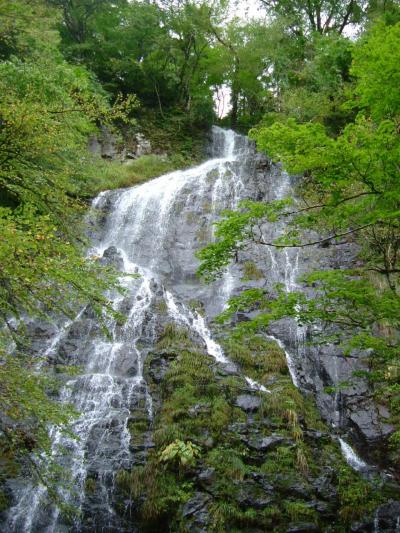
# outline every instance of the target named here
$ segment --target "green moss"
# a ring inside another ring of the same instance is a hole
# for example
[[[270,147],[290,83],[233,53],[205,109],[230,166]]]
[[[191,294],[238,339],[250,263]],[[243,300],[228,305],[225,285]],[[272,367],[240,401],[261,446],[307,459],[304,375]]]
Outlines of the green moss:
[[[187,212],[186,220],[187,224],[192,224],[197,223],[198,219],[198,215],[194,212],[189,212],[188,214]]]
[[[316,522],[316,512],[301,501],[285,501],[284,504],[284,508],[290,520],[297,521],[309,521]]]
[[[85,492],[88,494],[93,494],[96,490],[96,485],[97,487],[96,480],[90,477],[87,477],[85,481]]]
[[[133,508],[139,509],[139,520],[144,531],[188,531],[182,516],[182,506],[199,488],[196,469],[213,469],[216,475],[212,483],[212,496],[208,510],[210,518],[208,530],[217,532],[254,530],[284,532],[290,522],[315,522],[323,529],[327,525],[323,516],[317,516],[311,505],[313,494],[312,480],[325,472],[327,467],[335,472],[342,468],[338,482],[339,498],[332,504],[340,507],[338,522],[334,530],[342,532],[352,520],[369,513],[378,503],[373,486],[345,466],[338,447],[331,440],[322,438],[317,443],[305,438],[306,430],[325,430],[311,397],[306,399],[293,385],[287,372],[285,356],[277,345],[258,335],[246,339],[225,341],[226,354],[239,363],[246,374],[263,383],[271,390],[271,394],[261,394],[261,407],[249,417],[244,411],[235,406],[237,396],[249,390],[242,376],[225,376],[220,374],[214,360],[191,341],[188,331],[171,323],[165,326],[157,345],[169,365],[161,385],[155,384],[163,402],[157,410],[153,425],[153,439],[155,447],[149,453],[146,465],[127,472],[121,472],[118,477],[118,486],[124,497],[134,500]],[[183,466],[177,461],[159,462],[163,454],[178,442],[191,443],[202,450],[194,465]],[[285,439],[278,448],[262,453],[253,450],[251,441],[266,437],[272,433],[282,435]],[[273,486],[271,503],[255,510],[247,496],[249,490],[253,499],[265,498],[265,490],[254,479],[263,479]],[[148,431],[148,422],[136,416],[130,425],[133,434]],[[288,498],[294,485],[304,487],[305,497]],[[151,356],[145,364],[150,364]]]
[[[200,313],[198,314],[204,315],[204,305],[202,301],[195,299],[193,299],[188,302],[188,306],[194,311]]]
[[[209,202],[203,202],[202,206],[201,206],[203,214],[204,213],[210,213],[212,209],[212,204]]]
[[[240,365],[244,373],[254,379],[258,380],[260,383],[265,384],[268,378],[277,374],[288,375],[288,370],[285,355],[282,349],[273,341],[268,340],[260,335],[254,335],[242,338],[229,337],[223,341],[224,348],[230,358]]]
[[[163,332],[160,337],[157,343],[157,349],[161,349],[174,347],[179,347],[183,345],[190,345],[190,341],[189,336],[187,329],[177,326],[174,322],[170,322],[165,325]]]
[[[116,480],[119,488],[125,495],[134,499],[142,501],[140,515],[142,522],[142,530],[147,531],[159,531],[164,525],[174,523],[176,512],[180,505],[189,500],[193,493],[193,486],[191,482],[187,481],[181,476],[177,472],[171,471],[164,465],[160,465],[159,461],[153,456],[146,465],[134,468],[131,472],[122,471],[118,473]]]
[[[245,281],[250,280],[260,280],[264,278],[264,274],[261,270],[257,268],[256,264],[252,261],[246,261],[243,265],[242,269],[243,271],[243,278],[241,278]]]
[[[172,171],[182,168],[182,161],[178,161],[173,158],[153,154],[148,155],[144,155],[135,160],[125,163],[112,161],[108,162],[98,159],[94,159],[87,164],[88,174],[85,184],[85,188],[82,192],[83,196],[93,197],[103,190],[114,189],[129,187],[140,184],[151,179]]]
[[[143,417],[136,418],[136,417],[132,419],[128,422],[128,429],[131,434],[132,438],[134,438],[138,435],[142,435],[141,434],[149,429],[149,422],[148,418],[143,416]]]
[[[201,244],[205,244],[209,241],[210,235],[208,229],[205,227],[199,227],[196,233],[196,238],[199,242]]]
[[[347,465],[342,465],[339,470],[339,487],[340,509],[340,516],[343,522],[347,524],[366,516],[371,515],[375,508],[384,501],[379,490],[368,481],[362,478]]]
[[[163,300],[162,300],[156,304],[155,307],[156,310],[158,314],[167,314],[168,310],[168,307],[165,301]]]

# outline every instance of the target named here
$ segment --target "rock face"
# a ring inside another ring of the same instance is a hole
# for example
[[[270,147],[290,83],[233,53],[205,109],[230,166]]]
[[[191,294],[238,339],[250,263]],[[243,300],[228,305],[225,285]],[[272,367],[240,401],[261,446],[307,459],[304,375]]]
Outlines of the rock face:
[[[144,155],[148,155],[153,151],[149,140],[145,138],[143,134],[139,133],[133,134],[122,140],[108,130],[107,128],[103,127],[100,135],[95,135],[90,138],[88,144],[89,151],[94,154],[98,155],[104,159],[126,161],[136,159]]]
[[[21,480],[9,483],[13,506],[1,522],[5,532],[69,531],[137,532],[160,531],[341,531],[354,526],[370,532],[375,508],[384,531],[390,531],[398,516],[396,489],[382,501],[377,497],[371,485],[346,466],[332,432],[350,439],[371,456],[379,456],[382,438],[391,431],[373,404],[365,380],[353,378],[353,371],[364,367],[365,354],[359,353],[346,360],[335,345],[313,348],[308,343],[315,333],[288,319],[272,325],[270,333],[286,351],[290,375],[282,351],[264,335],[261,353],[249,346],[222,349],[212,336],[208,323],[222,310],[227,298],[245,288],[265,286],[272,290],[276,282],[283,283],[288,293],[298,287],[298,277],[309,269],[354,264],[356,251],[349,245],[319,248],[315,251],[276,251],[254,247],[240,253],[237,262],[214,285],[205,285],[196,278],[198,263],[194,253],[213,238],[213,224],[222,210],[236,208],[241,199],[271,200],[293,195],[296,181],[255,151],[253,143],[233,132],[214,128],[210,160],[193,169],[171,173],[132,189],[102,193],[92,204],[97,215],[88,222],[93,247],[88,253],[120,271],[124,291],[108,295],[116,310],[127,317],[125,323],[117,317],[106,320],[108,335],[100,325],[93,309],[81,309],[74,320],[56,320],[54,325],[30,324],[35,354],[46,354],[46,368],[60,379],[60,401],[73,404],[79,415],[72,427],[78,439],[54,431],[52,453],[69,473],[75,491],[61,493],[63,500],[81,510],[73,522],[52,504],[45,505],[46,490]],[[104,141],[92,140],[93,150],[111,159],[119,152],[115,140],[104,131]],[[161,460],[162,454],[170,444],[183,451],[184,463],[175,459]],[[149,150],[144,140],[138,138],[129,158]],[[262,231],[271,240],[281,228],[267,224]],[[325,390],[344,381],[351,381],[348,387],[335,394]],[[323,425],[311,403],[315,401],[327,425]],[[75,366],[75,376],[64,373],[64,365]],[[253,279],[242,280],[245,267],[253,273]],[[236,320],[245,321],[251,316],[241,312]],[[199,456],[190,451],[191,443],[199,448]],[[219,332],[223,342],[229,331]],[[347,492],[354,484],[355,494]]]
[[[270,329],[272,335],[281,341],[289,354],[293,373],[298,385],[305,392],[314,395],[321,414],[334,430],[343,435],[359,449],[366,459],[374,463],[385,463],[385,439],[393,431],[393,427],[386,423],[372,399],[372,393],[365,379],[353,376],[355,371],[368,371],[367,353],[353,351],[352,356],[344,356],[338,345],[334,344],[312,346],[312,342],[319,330],[300,326],[294,320],[284,319],[273,324]],[[249,283],[248,287],[265,286],[273,293],[275,283],[283,283],[287,292],[301,289],[306,291],[299,281],[302,275],[313,270],[321,270],[335,268],[351,268],[357,265],[357,249],[354,244],[348,243],[332,246],[327,242],[325,246],[297,249],[274,250],[267,247],[253,246],[241,255],[240,263],[251,262],[262,275],[260,281],[255,280]],[[271,165],[265,157],[258,154],[255,160],[255,180],[252,193],[253,198],[269,201],[296,195],[297,178],[288,176],[277,166]],[[280,234],[285,227],[281,224],[265,224],[262,228],[264,240],[270,242]],[[313,289],[307,289],[311,298]],[[246,316],[242,314],[239,320],[245,320]],[[325,392],[337,388],[337,392]]]

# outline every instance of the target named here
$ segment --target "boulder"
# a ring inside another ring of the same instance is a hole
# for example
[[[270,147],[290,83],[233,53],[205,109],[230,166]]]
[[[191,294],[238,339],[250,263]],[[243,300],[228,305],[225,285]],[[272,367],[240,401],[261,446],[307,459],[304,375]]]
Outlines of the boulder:
[[[236,406],[247,412],[254,412],[260,407],[261,401],[260,397],[248,394],[242,394],[244,395],[239,395],[236,400]]]

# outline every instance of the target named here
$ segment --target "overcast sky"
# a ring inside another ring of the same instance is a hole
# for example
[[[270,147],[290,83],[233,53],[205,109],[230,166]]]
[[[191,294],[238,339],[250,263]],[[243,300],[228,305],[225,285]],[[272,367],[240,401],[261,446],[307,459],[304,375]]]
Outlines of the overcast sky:
[[[252,18],[260,17],[265,14],[265,10],[261,7],[261,3],[257,0],[231,0],[231,8],[233,16],[237,16],[245,20]]]

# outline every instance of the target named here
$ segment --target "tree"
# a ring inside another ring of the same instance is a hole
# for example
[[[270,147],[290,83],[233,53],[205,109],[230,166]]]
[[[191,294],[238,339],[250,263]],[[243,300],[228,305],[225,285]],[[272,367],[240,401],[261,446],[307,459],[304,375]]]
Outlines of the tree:
[[[0,242],[0,448],[7,467],[2,475],[7,476],[21,460],[30,461],[42,481],[47,482],[47,475],[30,456],[34,450],[38,459],[49,451],[49,425],[58,425],[65,429],[73,414],[72,410],[51,400],[46,391],[55,386],[55,380],[43,370],[36,372],[41,359],[31,355],[25,317],[50,320],[59,315],[74,318],[83,306],[90,305],[104,326],[104,312],[116,316],[104,291],[118,286],[116,273],[100,266],[96,260],[85,257],[85,243],[82,221],[84,204],[78,199],[85,189],[85,181],[96,171],[86,151],[87,135],[96,130],[97,121],[110,121],[111,115],[124,119],[125,103],[117,102],[113,111],[104,92],[85,69],[67,64],[59,52],[56,28],[57,12],[48,9],[43,2],[21,2],[13,5],[13,24],[20,32],[13,42],[14,56],[0,63],[0,231],[2,238]],[[44,41],[42,33],[37,29],[43,26],[54,39]],[[9,5],[0,11],[0,17],[8,18],[10,11]],[[34,14],[38,19],[36,27],[31,27]]]
[[[260,289],[250,290],[231,300],[223,318],[228,318],[238,310],[259,308],[259,315],[238,328],[253,331],[265,328],[271,321],[286,316],[297,317],[302,324],[326,324],[326,341],[340,340],[345,354],[356,348],[371,351],[371,377],[376,383],[376,395],[390,406],[395,417],[399,414],[399,363],[398,358],[400,243],[400,189],[399,176],[400,160],[398,78],[400,39],[400,23],[390,26],[379,22],[370,28],[354,49],[351,73],[355,78],[355,84],[345,104],[348,108],[359,111],[357,117],[348,123],[339,135],[331,136],[322,123],[298,123],[292,117],[269,126],[262,123],[250,133],[260,149],[271,155],[275,161],[281,161],[288,172],[303,175],[300,189],[302,200],[296,205],[289,199],[271,203],[243,202],[239,211],[225,213],[216,230],[217,240],[198,253],[202,262],[198,273],[210,281],[218,276],[241,249],[251,242],[264,246],[285,248],[335,244],[351,237],[358,243],[362,265],[349,271],[339,270],[313,272],[304,278],[304,283],[313,287],[314,298],[310,301],[300,292],[287,294],[279,288],[276,296]],[[290,221],[289,230],[273,242],[265,241],[261,228],[264,221],[271,223],[282,218]],[[319,234],[317,238],[306,238],[310,230]],[[381,81],[387,84],[382,95]],[[398,432],[391,441],[398,443]]]
[[[312,0],[308,1],[300,0],[291,1],[283,0],[260,0],[269,12],[277,16],[284,17],[295,33],[302,33],[317,32],[321,34],[326,34],[333,31],[338,32],[340,35],[348,25],[359,23],[362,19],[367,3],[362,1],[352,0]]]

